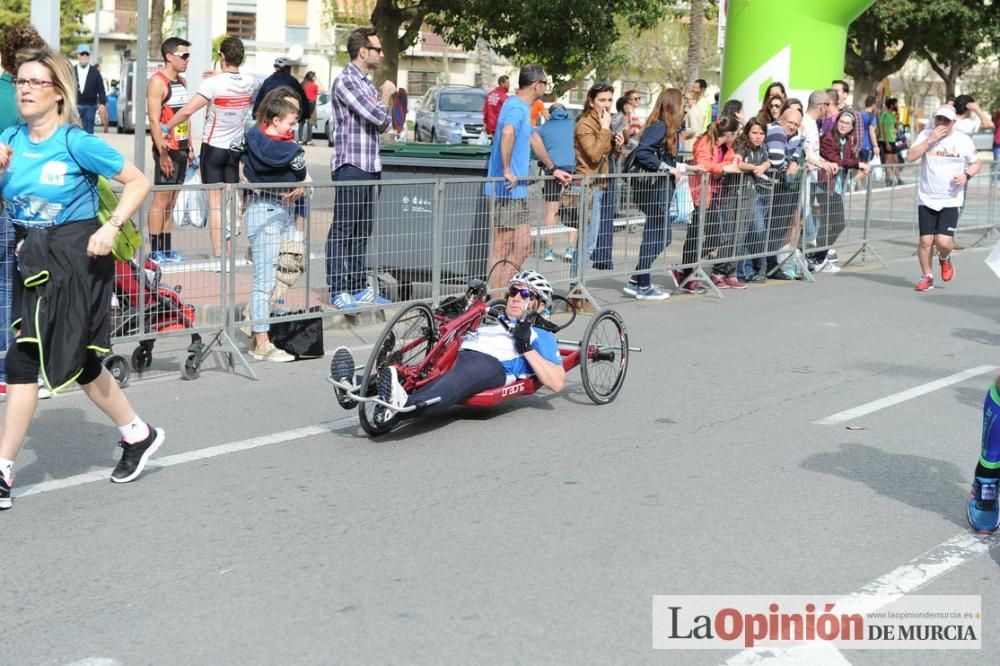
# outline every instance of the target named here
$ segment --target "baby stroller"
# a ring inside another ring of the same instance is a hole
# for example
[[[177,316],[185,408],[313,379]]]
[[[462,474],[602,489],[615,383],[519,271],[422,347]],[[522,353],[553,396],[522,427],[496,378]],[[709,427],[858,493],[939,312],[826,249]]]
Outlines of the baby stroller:
[[[195,312],[193,307],[182,302],[179,296],[180,285],[171,289],[160,285],[162,275],[159,265],[148,257],[144,264],[144,279],[140,278],[140,270],[138,260],[116,261],[115,283],[112,304],[111,333],[113,338],[144,333],[182,330],[193,327],[195,322]],[[183,375],[189,379],[197,378],[201,362],[205,355],[205,346],[199,334],[193,334]],[[141,373],[151,366],[154,340],[141,340],[131,356],[131,369]],[[122,355],[111,355],[103,362],[121,386],[127,385],[130,367]]]

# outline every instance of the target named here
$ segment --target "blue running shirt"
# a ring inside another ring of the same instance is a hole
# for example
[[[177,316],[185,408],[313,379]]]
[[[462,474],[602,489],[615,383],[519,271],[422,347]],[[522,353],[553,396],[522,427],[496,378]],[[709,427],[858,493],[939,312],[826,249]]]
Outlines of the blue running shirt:
[[[97,205],[96,174],[110,179],[121,172],[125,164],[124,157],[99,138],[70,125],[61,126],[47,139],[39,143],[31,142],[27,125],[22,124],[7,129],[0,133],[0,143],[11,146],[12,152],[10,164],[0,177],[0,193],[5,211],[10,221],[21,226],[45,227],[97,218]]]

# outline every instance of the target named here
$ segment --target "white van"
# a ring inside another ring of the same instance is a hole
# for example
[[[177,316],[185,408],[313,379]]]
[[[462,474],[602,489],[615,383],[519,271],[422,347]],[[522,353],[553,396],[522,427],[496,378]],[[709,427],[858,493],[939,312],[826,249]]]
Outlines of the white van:
[[[116,112],[118,133],[132,133],[135,129],[135,119],[136,107],[140,113],[146,113],[146,104],[144,99],[137,104],[136,99],[136,72],[137,62],[133,59],[127,59],[123,62],[121,75],[119,82],[119,96]],[[147,62],[145,80],[147,81],[165,66],[164,62],[159,60],[151,60]]]

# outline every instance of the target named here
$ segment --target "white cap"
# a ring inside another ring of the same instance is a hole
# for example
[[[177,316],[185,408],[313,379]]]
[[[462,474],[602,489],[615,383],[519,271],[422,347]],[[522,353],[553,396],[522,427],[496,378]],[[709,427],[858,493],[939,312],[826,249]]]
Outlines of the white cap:
[[[950,105],[943,105],[937,109],[934,115],[936,117],[944,117],[951,121],[956,121],[956,113],[954,108]]]

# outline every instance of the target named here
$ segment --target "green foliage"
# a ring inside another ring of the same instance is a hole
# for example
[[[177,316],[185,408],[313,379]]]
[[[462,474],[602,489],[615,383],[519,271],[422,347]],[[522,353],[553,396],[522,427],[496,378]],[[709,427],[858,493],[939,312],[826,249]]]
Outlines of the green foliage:
[[[58,46],[65,55],[72,55],[79,44],[89,42],[92,37],[82,23],[83,14],[92,10],[92,3],[81,0],[61,0],[60,5],[61,12],[60,29],[60,44],[51,46]],[[30,0],[3,0],[0,4],[0,34],[16,23],[23,22],[30,22]]]
[[[230,36],[226,32],[214,38],[212,42],[212,59],[213,69],[220,63],[220,50],[222,42]]]

